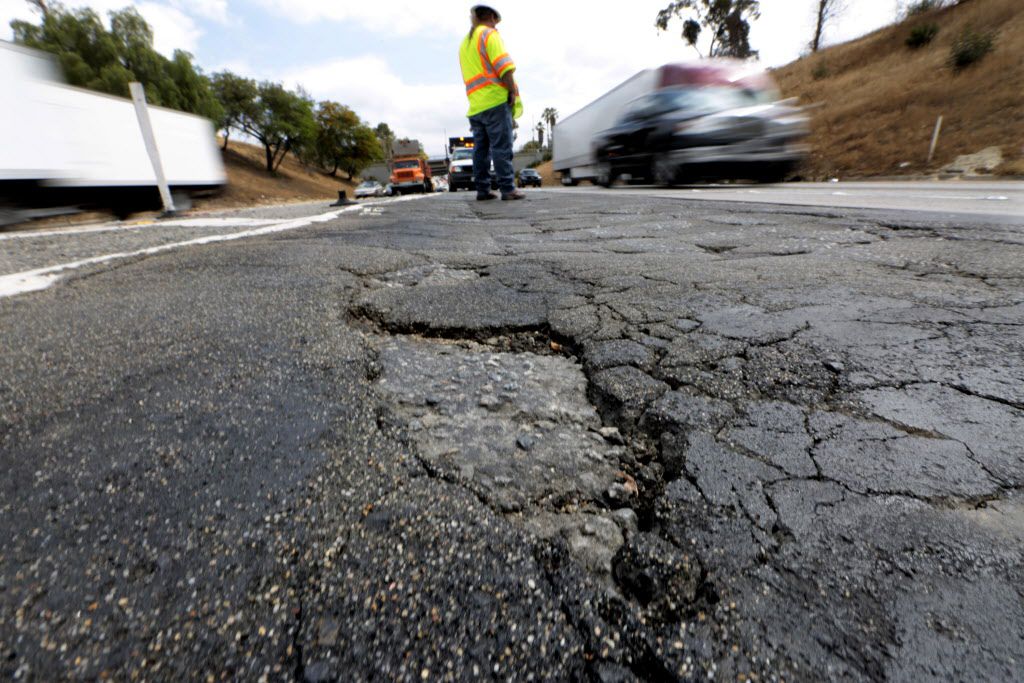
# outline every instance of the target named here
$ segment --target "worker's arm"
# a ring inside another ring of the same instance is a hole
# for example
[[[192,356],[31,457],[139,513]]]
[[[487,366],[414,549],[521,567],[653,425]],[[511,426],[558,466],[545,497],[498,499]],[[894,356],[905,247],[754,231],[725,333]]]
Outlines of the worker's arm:
[[[514,78],[514,73],[515,69],[514,68],[505,72],[500,78],[508,91],[508,102],[509,106],[514,108],[516,98],[517,90]]]

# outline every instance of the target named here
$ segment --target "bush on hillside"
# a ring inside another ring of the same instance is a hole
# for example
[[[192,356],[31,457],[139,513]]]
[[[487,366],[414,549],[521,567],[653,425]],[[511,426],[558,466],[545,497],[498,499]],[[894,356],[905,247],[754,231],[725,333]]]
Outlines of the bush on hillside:
[[[811,75],[814,80],[821,80],[828,77],[830,73],[827,63],[820,61],[812,68]]]
[[[951,49],[950,64],[956,70],[961,70],[981,60],[994,49],[995,37],[994,33],[990,31],[976,31],[971,28],[966,28],[954,42]]]
[[[938,25],[933,23],[925,23],[914,27],[911,31],[905,42],[907,46],[913,49],[918,49],[930,43],[940,31]]]

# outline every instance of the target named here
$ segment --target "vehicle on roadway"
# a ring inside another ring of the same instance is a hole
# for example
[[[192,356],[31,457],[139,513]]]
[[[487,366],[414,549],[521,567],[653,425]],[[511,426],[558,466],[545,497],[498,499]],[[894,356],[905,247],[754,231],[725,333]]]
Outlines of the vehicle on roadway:
[[[529,186],[542,187],[542,178],[539,173],[539,172],[534,169],[527,168],[520,171],[518,175],[518,187],[522,188]]]
[[[378,181],[368,180],[360,184],[354,191],[354,197],[357,199],[369,197],[382,197],[385,193],[385,188]]]
[[[0,207],[5,207],[0,222],[18,220],[81,208],[109,209],[123,217],[140,210],[159,209],[162,205],[154,167],[145,143],[133,101],[66,85],[57,60],[46,53],[0,40],[0,90],[5,98],[0,110],[0,128],[5,134],[0,150]],[[165,178],[177,208],[187,208],[191,195],[216,193],[226,184],[226,175],[212,124],[205,118],[151,105],[146,107]]]
[[[408,193],[428,193],[433,191],[431,168],[421,154],[421,144],[416,140],[403,139],[395,141],[392,146],[392,160],[390,181],[394,194],[402,195]]]
[[[639,98],[632,103],[617,125],[599,135],[595,144],[595,154],[600,170],[596,183],[609,187],[617,178],[627,177],[665,186],[695,181],[744,178],[764,182],[783,182],[807,152],[801,141],[808,133],[807,119],[800,109],[787,102],[763,101],[762,94],[733,87],[710,86],[698,88],[668,88]]]
[[[456,192],[460,189],[472,190],[476,189],[473,166],[474,141],[472,137],[450,137],[449,142],[449,152],[451,156],[449,171],[449,192]],[[490,167],[491,185],[492,190],[498,189],[497,179],[492,159]]]
[[[734,60],[717,60],[695,64],[671,64],[639,73],[556,125],[553,134],[553,167],[565,185],[575,185],[584,180],[607,185],[619,177],[635,181],[672,183],[692,179],[716,180],[739,177],[778,181],[805,157],[809,149],[802,142],[808,131],[808,117],[791,101],[782,101],[773,79],[762,70]]]
[[[452,150],[451,163],[449,171],[449,192],[456,192],[460,189],[470,190],[475,189],[473,166],[473,156],[474,150],[470,142],[470,146],[459,147]]]

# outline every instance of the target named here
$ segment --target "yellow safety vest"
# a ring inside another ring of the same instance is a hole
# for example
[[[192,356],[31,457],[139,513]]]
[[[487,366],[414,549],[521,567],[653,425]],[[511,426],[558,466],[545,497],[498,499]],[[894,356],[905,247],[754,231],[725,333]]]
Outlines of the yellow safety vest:
[[[477,27],[469,38],[463,40],[460,51],[460,63],[470,105],[467,116],[471,117],[507,102],[508,98],[507,88],[501,80],[501,76],[514,69],[515,65],[511,58],[505,50],[504,44],[497,30],[482,25]],[[513,114],[514,118],[520,118],[523,108],[517,86],[517,96]]]

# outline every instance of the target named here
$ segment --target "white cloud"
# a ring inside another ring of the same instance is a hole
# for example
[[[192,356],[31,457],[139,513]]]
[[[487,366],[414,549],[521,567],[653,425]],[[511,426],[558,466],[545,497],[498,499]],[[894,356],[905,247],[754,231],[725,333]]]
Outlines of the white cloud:
[[[9,23],[14,20],[22,20],[32,22],[38,21],[38,14],[32,10],[28,4],[23,0],[0,0],[0,19],[2,19],[3,31],[0,36],[5,39],[12,37],[12,31],[10,30]]]
[[[358,0],[258,0],[259,4],[291,21],[303,24],[320,21],[353,22],[375,32],[404,35],[432,33],[457,34],[464,30],[460,27],[467,23],[470,4],[449,1],[444,3],[431,0],[391,0],[386,3]]]
[[[171,4],[186,14],[215,22],[223,25],[227,25],[229,20],[227,0],[171,0]]]
[[[202,33],[194,19],[177,8],[154,2],[144,2],[136,4],[139,11],[154,30],[154,48],[162,54],[170,56],[177,49],[194,52]]]
[[[444,132],[446,127],[450,135],[460,134],[469,127],[464,115],[467,107],[463,88],[456,75],[452,82],[433,84],[408,83],[392,69],[387,62],[378,56],[368,55],[346,59],[341,59],[297,69],[270,77],[291,87],[300,85],[307,90],[318,100],[333,100],[349,106],[371,125],[381,122],[388,122],[398,135],[419,139],[431,153],[439,153],[444,145]]]

